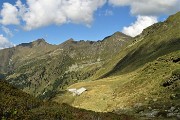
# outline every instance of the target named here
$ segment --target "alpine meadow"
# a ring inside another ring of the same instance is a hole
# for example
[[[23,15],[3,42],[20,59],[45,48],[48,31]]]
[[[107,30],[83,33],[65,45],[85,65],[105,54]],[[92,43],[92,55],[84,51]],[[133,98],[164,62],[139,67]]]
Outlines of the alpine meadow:
[[[156,22],[144,28],[141,33],[134,36],[124,32],[128,27],[124,28],[124,31],[113,31],[113,34],[106,36],[101,40],[75,40],[68,35],[69,39],[59,44],[48,43],[45,37],[29,42],[22,42],[17,45],[13,45],[0,49],[0,120],[179,120],[180,118],[180,12],[168,16],[166,20]],[[27,6],[30,11],[23,12],[17,17],[21,22],[18,24],[27,24],[25,30],[38,29],[36,30],[46,29],[46,23],[50,24],[54,24],[48,16],[39,23],[39,16],[33,24],[27,21],[27,16],[32,14],[33,10],[35,10],[31,4],[39,6],[39,4],[33,4],[33,1],[27,0],[27,5],[24,5],[18,0],[15,6],[11,5],[12,9],[18,7],[24,10]],[[83,24],[87,22],[89,18],[85,13],[81,12],[83,17],[77,16],[71,16],[76,10],[72,9],[71,14],[66,11],[61,13],[61,17],[66,16],[68,20],[65,24],[79,24],[79,18]],[[100,0],[98,7],[92,3],[91,8],[82,8],[85,3],[78,9],[82,9],[88,14],[97,10],[95,9],[105,4],[113,4],[115,10],[120,4],[115,4],[116,0],[108,0],[112,3],[100,3],[104,0]],[[8,3],[4,3],[1,13],[0,24],[5,24],[3,21],[5,12],[2,10],[8,9]],[[133,16],[141,8],[133,8],[136,2],[130,5],[125,2],[123,5],[129,5]],[[60,6],[62,11],[70,4],[69,1],[62,1],[62,4],[69,3],[65,6]],[[113,16],[116,12],[106,11],[106,16]],[[87,25],[89,30],[94,27]],[[146,14],[144,10],[138,13]],[[105,27],[102,31],[109,31]],[[59,19],[52,17],[54,21]],[[22,35],[19,39],[25,39]],[[2,35],[0,35],[0,41],[5,39],[1,39]],[[6,33],[11,34],[7,30],[6,28]],[[41,7],[39,7],[39,12],[41,12]],[[73,0],[70,0],[73,6]],[[71,10],[71,7],[66,8]],[[50,17],[54,15],[49,14]]]

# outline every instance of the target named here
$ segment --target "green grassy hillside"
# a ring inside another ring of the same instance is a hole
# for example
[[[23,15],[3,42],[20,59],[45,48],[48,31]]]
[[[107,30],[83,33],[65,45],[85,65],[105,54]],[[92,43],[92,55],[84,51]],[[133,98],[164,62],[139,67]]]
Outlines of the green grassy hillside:
[[[175,119],[179,115],[180,103],[180,60],[179,62],[180,54],[180,49],[179,51],[173,52],[158,58],[152,62],[147,63],[142,67],[134,71],[129,73],[105,78],[94,81],[76,83],[68,88],[78,88],[83,87],[88,88],[86,92],[79,96],[72,96],[72,93],[67,92],[63,95],[56,96],[53,100],[60,103],[67,103],[75,107],[96,111],[100,112],[107,111],[115,111],[118,113],[126,113],[135,115],[148,117],[146,115],[153,113],[156,109],[157,113],[155,119]],[[170,111],[171,107],[177,110],[175,111]],[[174,114],[170,117],[169,114]]]
[[[73,106],[90,110],[102,112],[105,111],[114,111],[118,113],[124,113],[133,114],[138,116],[143,119],[158,119],[162,120],[167,119],[179,119],[180,101],[180,44],[180,12],[176,14],[171,16],[164,22],[155,24],[144,30],[142,34],[134,38],[134,42],[123,49],[122,49],[120,53],[105,65],[91,78],[97,80],[85,82],[81,82],[70,86],[69,88],[78,88],[83,87],[88,88],[86,92],[79,96],[72,96],[72,93],[67,92],[63,95],[57,95],[53,100],[60,103],[67,103]]]
[[[119,32],[117,32],[112,35],[105,38],[101,41],[85,41],[83,40],[79,41],[75,41],[71,39],[59,45],[51,45],[47,43],[42,39],[29,43],[24,43],[12,48],[6,49],[0,51],[0,58],[2,58],[0,61],[1,70],[0,71],[1,74],[6,74],[6,81],[28,93],[33,95],[42,99],[49,99],[55,95],[58,92],[64,89],[69,85],[75,83],[79,81],[83,81],[95,74],[95,72],[101,68],[103,64],[107,63],[112,57],[119,53],[122,47],[127,45],[131,41],[131,37],[125,35]]]
[[[171,16],[164,22],[158,23],[151,26],[147,28],[138,36],[134,38],[134,42],[125,48],[115,57],[107,64],[104,65],[103,68],[96,72],[96,73],[93,78],[98,79],[96,78],[101,78],[112,75],[116,75],[134,71],[135,70],[141,67],[147,63],[152,61],[163,55],[165,55],[174,51],[180,50],[180,22],[179,24],[180,18],[180,11],[176,14]]]
[[[44,100],[51,100],[62,104],[59,110],[57,103],[47,103],[34,99],[33,97],[29,104],[34,103],[31,110],[21,98],[11,96],[11,91],[13,95],[14,93],[10,90],[9,94],[2,93],[1,104],[5,103],[10,100],[9,108],[6,111],[6,106],[0,109],[0,110],[5,111],[0,114],[7,118],[6,113],[11,117],[19,113],[20,116],[24,114],[27,119],[37,118],[42,119],[48,116],[47,120],[52,116],[55,120],[59,117],[65,119],[76,119],[80,118],[85,119],[119,119],[123,117],[123,119],[131,119],[126,116],[117,116],[113,114],[96,113],[89,111],[79,110],[63,104],[64,103],[77,107],[98,112],[112,112],[122,114],[135,115],[135,118],[144,119],[153,119],[162,120],[171,119],[173,120],[180,119],[180,21],[180,11],[174,15],[170,16],[166,21],[155,24],[147,28],[139,35],[134,38],[125,35],[119,32],[105,38],[101,41],[75,41],[71,39],[59,45],[50,45],[43,40],[39,40],[29,43],[20,45],[16,47],[2,50],[0,52],[0,77],[5,79],[9,83],[22,90]],[[84,86],[88,90],[79,96],[73,96],[71,93],[67,92],[67,88],[79,88]],[[22,108],[15,104],[16,98],[22,103]],[[12,106],[15,107],[9,110]],[[20,109],[20,113],[19,111],[15,109]]]
[[[46,43],[44,39],[38,39],[38,40],[33,42],[27,43],[23,43],[19,45],[15,46],[17,47],[8,48],[1,50],[0,51],[0,73],[4,73],[13,72],[14,70],[15,69],[20,66],[27,63],[35,58],[37,58],[43,55],[48,53],[48,52],[52,51],[57,48],[57,46]]]
[[[84,110],[71,107],[68,105],[64,104],[60,105],[56,103],[48,102],[44,102],[37,99],[19,90],[4,82],[0,81],[0,119],[3,120],[52,120],[57,120],[61,119],[66,120],[93,120],[97,119],[108,120],[130,120],[135,118],[125,115],[117,115],[113,113],[98,113],[91,111]]]

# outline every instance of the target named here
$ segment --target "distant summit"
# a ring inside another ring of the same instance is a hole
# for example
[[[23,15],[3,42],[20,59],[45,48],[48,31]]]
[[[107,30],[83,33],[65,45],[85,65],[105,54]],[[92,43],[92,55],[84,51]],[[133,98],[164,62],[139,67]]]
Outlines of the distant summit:
[[[62,43],[63,44],[67,45],[65,44],[72,44],[77,42],[72,38],[71,38]],[[61,45],[61,44],[60,43],[60,45]]]
[[[129,37],[131,37],[121,32],[118,31],[113,34],[113,35],[120,36]]]
[[[32,42],[28,43],[22,43],[17,46],[28,47],[37,47],[38,46],[51,45],[48,43],[42,38],[43,39],[38,39]]]
[[[121,32],[118,31],[113,34],[104,38],[102,41],[109,39],[107,38],[112,38],[117,39],[115,38],[119,39],[121,38],[125,39],[123,38],[127,39],[131,39],[132,37],[125,34]]]

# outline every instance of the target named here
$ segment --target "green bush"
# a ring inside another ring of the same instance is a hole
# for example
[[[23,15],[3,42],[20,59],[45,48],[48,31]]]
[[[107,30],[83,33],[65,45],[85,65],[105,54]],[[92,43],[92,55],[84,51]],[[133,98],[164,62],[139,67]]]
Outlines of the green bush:
[[[177,69],[173,71],[172,74],[172,75],[179,76],[180,76],[180,69]]]

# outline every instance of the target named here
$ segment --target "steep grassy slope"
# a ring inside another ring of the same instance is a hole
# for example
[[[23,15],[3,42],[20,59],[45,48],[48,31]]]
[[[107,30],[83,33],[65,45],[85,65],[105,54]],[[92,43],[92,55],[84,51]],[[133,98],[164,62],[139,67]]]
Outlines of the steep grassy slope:
[[[57,46],[46,43],[44,39],[38,39],[38,40],[33,42],[27,43],[23,43],[15,47],[11,48],[4,49],[0,51],[0,73],[6,73],[11,72],[15,69],[21,65],[22,65],[34,59],[35,58],[37,58],[51,51],[52,51],[57,48]]]
[[[178,12],[178,13],[169,17],[165,22],[161,22],[153,25],[145,29],[142,33],[142,34],[134,38],[134,42],[127,47],[125,48],[115,57],[107,64],[94,75],[93,79],[102,78],[111,75],[116,75],[125,73],[133,71],[141,67],[148,62],[150,62],[156,59],[161,56],[172,52],[178,50],[180,50],[180,21],[180,12]]]
[[[81,109],[77,109],[69,106],[65,104],[61,105],[54,103],[49,102],[44,102],[34,98],[31,96],[19,90],[4,82],[0,81],[0,119],[5,120],[46,120],[56,120],[60,119],[67,120],[96,120],[94,119],[103,120],[129,120],[134,119],[133,117],[129,117],[125,115],[118,115],[111,113],[96,113],[94,112]]]
[[[141,35],[134,38],[134,42],[127,47],[123,49],[120,53],[107,64],[103,66],[105,68],[98,70],[92,79],[102,78],[95,81],[83,82],[78,83],[71,86],[68,88],[78,88],[83,87],[88,88],[86,92],[79,96],[72,96],[72,93],[67,92],[63,95],[57,95],[53,101],[67,103],[77,107],[97,111],[106,111],[127,112],[130,114],[137,114],[138,116],[151,118],[156,119],[179,119],[180,114],[180,46],[180,12],[170,17],[164,22],[156,24],[144,30],[144,31]]]
[[[114,111],[122,113],[123,112],[130,114],[137,114],[138,116],[153,117],[153,115],[151,116],[148,114],[153,114],[153,111],[157,111],[156,117],[161,116],[159,119],[176,119],[177,116],[179,116],[180,104],[180,61],[177,60],[180,58],[180,51],[173,52],[164,56],[160,57],[152,62],[147,63],[141,68],[129,73],[113,77],[109,77],[95,81],[83,82],[75,84],[68,88],[78,88],[83,87],[88,88],[86,92],[79,96],[72,96],[72,94],[68,92],[63,95],[55,96],[54,101],[62,103],[67,103],[79,108],[82,108],[95,111]],[[177,110],[170,111],[171,108],[175,108]],[[172,117],[168,115],[173,114]]]
[[[0,60],[2,68],[1,73],[6,73],[7,77],[6,76],[6,81],[21,89],[26,92],[43,99],[48,99],[58,92],[64,89],[67,85],[75,83],[86,79],[90,77],[106,63],[121,50],[121,48],[127,44],[131,41],[131,37],[125,35],[119,32],[115,32],[112,36],[107,37],[101,41],[75,41],[71,39],[59,45],[51,45],[47,43],[42,39],[29,43],[25,43],[21,44],[16,47],[0,51],[0,57],[4,58]]]

